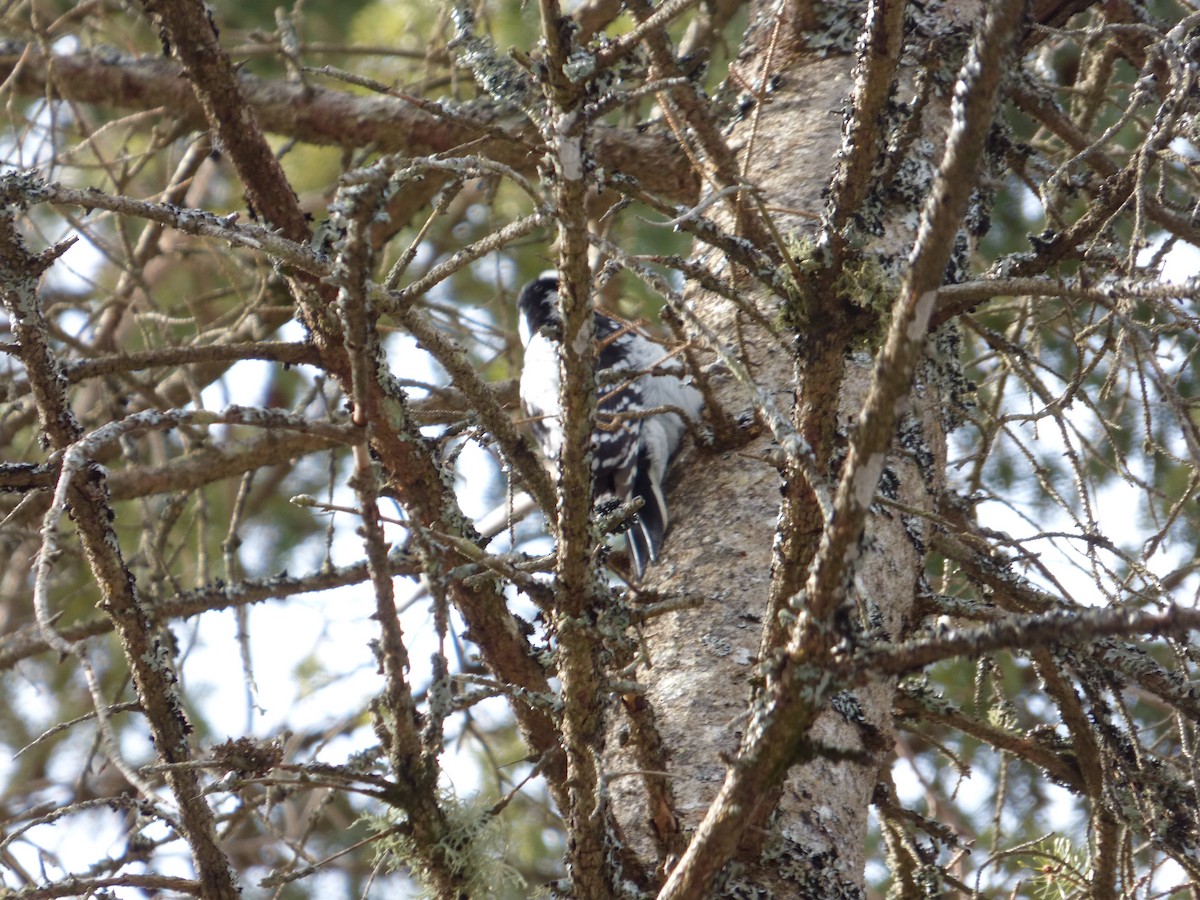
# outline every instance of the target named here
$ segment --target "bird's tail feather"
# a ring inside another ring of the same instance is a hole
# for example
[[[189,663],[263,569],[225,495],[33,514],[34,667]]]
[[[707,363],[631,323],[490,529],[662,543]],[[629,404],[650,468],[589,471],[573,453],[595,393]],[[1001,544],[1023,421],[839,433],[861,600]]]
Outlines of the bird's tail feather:
[[[643,507],[637,512],[635,524],[628,532],[628,542],[636,573],[640,580],[648,563],[656,560],[663,541],[668,522],[666,503],[660,489],[650,477],[650,465],[639,465],[638,474],[633,486],[633,494],[643,500]]]

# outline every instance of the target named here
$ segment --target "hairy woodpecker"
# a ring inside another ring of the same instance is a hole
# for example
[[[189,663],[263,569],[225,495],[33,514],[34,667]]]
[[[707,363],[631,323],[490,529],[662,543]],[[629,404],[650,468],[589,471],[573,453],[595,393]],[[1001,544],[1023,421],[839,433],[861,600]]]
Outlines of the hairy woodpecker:
[[[662,488],[668,465],[679,448],[687,427],[678,412],[666,410],[646,416],[646,412],[668,406],[697,421],[703,404],[701,393],[689,383],[683,365],[659,344],[646,337],[629,325],[596,311],[597,423],[592,435],[593,492],[597,501],[612,498],[624,503],[638,496],[644,502],[628,534],[628,545],[637,577],[641,578],[648,562],[656,560],[669,522]],[[562,340],[557,275],[551,270],[524,286],[518,298],[519,332],[526,352],[519,385],[522,402],[545,458],[556,467],[562,447],[559,346]]]

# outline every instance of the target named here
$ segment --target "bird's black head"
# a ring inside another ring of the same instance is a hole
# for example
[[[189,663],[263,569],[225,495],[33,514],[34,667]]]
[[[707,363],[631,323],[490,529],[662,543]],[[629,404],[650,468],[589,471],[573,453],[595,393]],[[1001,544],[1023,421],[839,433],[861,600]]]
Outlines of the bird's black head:
[[[558,325],[560,321],[557,305],[558,278],[554,271],[543,272],[539,277],[525,285],[518,297],[519,326],[522,345],[527,346],[530,339],[545,325]]]

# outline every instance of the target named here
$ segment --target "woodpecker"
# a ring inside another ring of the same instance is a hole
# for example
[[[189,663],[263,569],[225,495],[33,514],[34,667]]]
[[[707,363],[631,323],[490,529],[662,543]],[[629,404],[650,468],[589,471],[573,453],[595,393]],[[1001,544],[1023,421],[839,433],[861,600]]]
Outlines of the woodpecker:
[[[628,546],[638,580],[649,562],[656,560],[669,522],[662,486],[671,460],[678,450],[688,427],[679,412],[695,423],[703,406],[702,394],[692,386],[682,363],[661,346],[625,323],[595,312],[597,404],[597,425],[592,434],[593,493],[596,500],[615,499],[623,503],[638,497],[644,502],[628,532]],[[521,401],[546,460],[557,468],[563,442],[560,400],[560,348],[562,337],[557,275],[550,270],[524,286],[518,297],[519,331],[525,353],[520,382]],[[639,414],[664,407],[673,408],[644,417]]]

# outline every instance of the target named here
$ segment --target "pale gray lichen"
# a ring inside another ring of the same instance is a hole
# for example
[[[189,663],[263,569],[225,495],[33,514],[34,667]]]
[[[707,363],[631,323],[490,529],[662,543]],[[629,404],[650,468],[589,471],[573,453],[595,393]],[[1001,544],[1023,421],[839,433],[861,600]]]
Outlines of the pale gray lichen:
[[[594,56],[586,50],[577,47],[571,53],[564,65],[563,70],[568,79],[577,84],[592,75],[596,70],[596,61]]]
[[[849,723],[858,724],[865,724],[866,720],[860,703],[855,695],[849,691],[841,691],[829,699],[830,707]]]
[[[480,89],[499,102],[529,111],[542,105],[542,98],[533,81],[512,59],[498,55],[489,41],[474,34],[475,17],[472,7],[468,3],[458,2],[451,5],[451,15],[456,28],[456,35],[447,45],[460,64],[469,69]]]
[[[36,170],[29,169],[23,170],[12,168],[6,168],[0,172],[0,214],[12,216],[15,212],[24,212],[32,206],[45,202],[50,199],[51,193],[48,183]]]
[[[380,836],[375,843],[376,862],[388,871],[407,869],[419,877],[430,870],[430,858],[437,857],[461,885],[463,897],[483,897],[526,888],[526,882],[519,872],[506,861],[505,847],[507,836],[501,819],[492,814],[490,805],[482,797],[463,802],[447,794],[439,799],[446,827],[435,848],[420,847],[407,831],[394,827],[403,822],[404,816],[399,810],[390,810],[382,816],[369,815],[362,818],[366,825]],[[423,887],[422,897],[441,896],[428,887]],[[427,885],[434,879],[426,878]]]
[[[817,18],[816,26],[806,31],[804,38],[805,47],[823,57],[839,54],[853,53],[863,30],[864,16],[868,6],[865,0],[824,0],[811,4],[810,8]]]
[[[728,656],[732,651],[732,644],[728,639],[711,633],[706,633],[700,637],[701,643],[712,653],[721,657]]]

